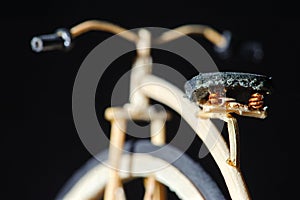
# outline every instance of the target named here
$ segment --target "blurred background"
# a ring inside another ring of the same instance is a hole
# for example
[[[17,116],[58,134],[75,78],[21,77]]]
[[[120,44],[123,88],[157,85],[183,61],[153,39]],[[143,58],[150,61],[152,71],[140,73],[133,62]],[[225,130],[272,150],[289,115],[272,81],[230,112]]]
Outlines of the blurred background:
[[[296,104],[300,101],[299,86],[299,75],[296,70],[299,65],[298,57],[299,49],[299,31],[296,27],[299,23],[297,18],[287,14],[284,6],[278,2],[267,2],[263,4],[247,3],[237,10],[227,5],[204,5],[200,7],[193,3],[183,5],[174,3],[167,6],[150,3],[105,5],[100,2],[92,2],[78,4],[56,3],[49,5],[29,4],[29,9],[23,9],[25,5],[10,3],[11,12],[1,18],[2,25],[1,32],[1,83],[1,125],[2,129],[1,150],[5,189],[4,193],[14,199],[20,197],[24,199],[53,199],[59,190],[72,174],[91,157],[78,137],[73,120],[71,106],[73,85],[77,71],[87,54],[101,42],[112,35],[108,33],[98,32],[90,32],[77,39],[73,49],[68,52],[45,52],[38,54],[31,50],[30,41],[33,36],[52,32],[61,27],[69,28],[88,19],[96,19],[108,21],[129,29],[149,26],[171,28],[186,24],[206,24],[220,31],[229,30],[232,34],[233,44],[231,54],[225,58],[215,53],[211,45],[200,36],[191,36],[206,48],[221,71],[237,71],[261,74],[272,77],[274,90],[273,94],[266,99],[269,116],[264,120],[238,117],[241,143],[241,170],[253,199],[283,199],[290,195],[289,182],[294,176],[293,166],[296,158],[291,156],[291,152],[297,147],[295,137],[298,108]],[[198,156],[200,141],[196,139],[187,153],[205,167],[226,194],[227,191],[222,178],[210,155],[200,160]],[[183,73],[186,78],[191,78],[196,75],[194,70],[180,68],[186,62],[166,52],[155,52],[157,62],[171,66]],[[114,84],[116,70],[128,71],[135,54],[129,54],[113,64],[106,76],[107,80],[112,77],[112,84],[107,87],[108,96]],[[104,130],[108,133],[109,125],[100,113],[111,103],[108,98],[97,94],[97,101],[100,122]],[[169,132],[176,130],[176,120],[180,117],[175,115],[174,122],[170,122]],[[127,63],[122,70],[119,63]],[[129,195],[128,199],[139,199]],[[125,9],[117,12],[116,7]]]

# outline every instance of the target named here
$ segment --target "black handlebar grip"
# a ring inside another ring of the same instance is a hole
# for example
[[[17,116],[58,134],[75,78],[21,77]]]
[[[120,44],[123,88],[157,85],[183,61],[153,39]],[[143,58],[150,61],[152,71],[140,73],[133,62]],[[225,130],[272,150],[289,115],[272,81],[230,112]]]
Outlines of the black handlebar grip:
[[[66,29],[57,29],[55,33],[51,34],[44,35],[33,37],[31,41],[31,47],[33,51],[38,52],[44,51],[55,50],[67,49],[71,47],[71,39],[72,39],[70,31]]]

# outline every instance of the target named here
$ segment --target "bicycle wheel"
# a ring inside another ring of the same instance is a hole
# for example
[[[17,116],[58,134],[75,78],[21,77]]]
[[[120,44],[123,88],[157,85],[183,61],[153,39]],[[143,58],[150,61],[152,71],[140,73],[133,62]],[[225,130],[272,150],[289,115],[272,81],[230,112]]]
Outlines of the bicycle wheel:
[[[148,152],[152,152],[161,148],[151,144],[148,140],[146,141],[141,140],[136,142],[128,142],[124,145],[124,149],[128,151],[134,152],[134,154],[123,154],[121,160],[121,165],[128,165],[128,168],[129,172],[120,172],[120,176],[123,182],[132,179],[142,177],[146,177],[153,174],[157,180],[166,186],[172,191],[181,199],[186,199],[190,200],[195,199],[218,199],[216,200],[225,199],[217,185],[204,169],[185,154],[168,144],[164,153],[155,156],[145,153]],[[104,165],[96,159],[92,158],[72,176],[66,184],[61,189],[56,198],[57,200],[66,199],[99,199],[102,197],[108,176],[108,166]],[[150,171],[142,173],[132,173],[129,169],[141,169],[146,166],[156,165],[154,164],[165,165],[163,169],[150,172]],[[107,160],[108,154],[107,150],[95,156],[100,160]],[[178,160],[170,164],[170,162],[174,157],[179,155],[181,155]]]

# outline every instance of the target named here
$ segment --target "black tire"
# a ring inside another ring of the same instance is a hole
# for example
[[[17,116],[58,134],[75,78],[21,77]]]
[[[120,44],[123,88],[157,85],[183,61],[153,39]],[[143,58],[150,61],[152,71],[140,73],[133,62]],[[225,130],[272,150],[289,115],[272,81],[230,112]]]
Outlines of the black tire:
[[[184,154],[180,151],[171,145],[167,145],[164,153],[159,154],[155,154],[156,157],[165,161],[170,162],[175,156],[182,155],[176,161],[170,164],[179,170],[183,175],[187,177],[190,181],[201,193],[204,199],[210,200],[219,200],[226,199],[215,182],[203,168],[197,163],[192,160],[188,155]],[[61,189],[55,199],[57,200],[61,200],[85,174],[98,165],[102,165],[99,161],[93,157],[87,163],[74,173],[74,174]],[[131,152],[140,153],[144,153],[156,151],[160,148],[151,144],[148,140],[139,140],[135,142],[128,142],[124,145],[124,149]],[[106,150],[95,156],[100,160],[107,160],[108,155],[108,151]]]

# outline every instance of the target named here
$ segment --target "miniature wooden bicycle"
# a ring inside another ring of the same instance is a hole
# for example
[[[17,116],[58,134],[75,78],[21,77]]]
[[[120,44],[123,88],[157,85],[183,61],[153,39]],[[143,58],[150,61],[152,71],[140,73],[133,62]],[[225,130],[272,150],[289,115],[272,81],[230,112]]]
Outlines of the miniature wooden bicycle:
[[[144,177],[145,195],[144,200],[166,200],[165,186],[175,192],[180,199],[224,199],[223,195],[215,183],[203,169],[184,154],[175,162],[160,170],[152,171],[144,170],[144,173],[134,173],[135,170],[166,163],[171,155],[178,154],[178,149],[168,146],[169,155],[151,155],[144,152],[157,149],[166,143],[164,114],[156,111],[148,112],[150,108],[149,102],[150,98],[167,105],[182,116],[201,139],[205,138],[204,142],[218,166],[223,176],[232,200],[251,199],[239,168],[238,133],[237,122],[233,114],[262,118],[266,118],[266,108],[263,104],[263,96],[269,93],[268,78],[264,76],[244,73],[220,72],[199,74],[185,84],[185,94],[169,82],[151,74],[152,63],[150,53],[151,33],[143,28],[137,34],[110,23],[99,21],[86,21],[68,30],[60,29],[54,34],[34,37],[31,43],[33,50],[38,52],[58,48],[68,48],[72,40],[81,34],[91,30],[107,31],[115,34],[125,31],[121,36],[135,43],[137,47],[137,58],[132,67],[130,89],[134,92],[128,103],[122,107],[110,107],[105,112],[105,118],[111,122],[110,146],[108,151],[98,155],[100,157],[107,157],[110,168],[93,159],[74,175],[58,195],[56,199],[98,199],[102,197],[106,200],[125,199],[125,194],[122,186],[127,181],[139,177]],[[143,141],[125,144],[126,121],[129,119],[150,121],[151,127],[151,143]],[[184,34],[201,34],[212,43],[219,47],[224,47],[228,42],[226,37],[209,27],[200,25],[189,25],[173,29]],[[229,146],[225,141],[211,121],[211,117],[227,121],[229,137]],[[166,32],[159,38],[159,42],[166,42],[177,38],[170,32]],[[122,154],[121,149],[131,149],[134,144],[136,153],[143,152],[143,154]],[[233,96],[236,91],[243,91],[245,98],[238,102]],[[116,170],[121,166],[126,171]]]

